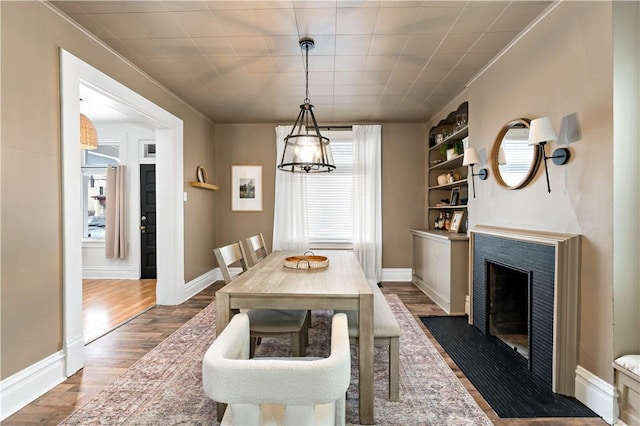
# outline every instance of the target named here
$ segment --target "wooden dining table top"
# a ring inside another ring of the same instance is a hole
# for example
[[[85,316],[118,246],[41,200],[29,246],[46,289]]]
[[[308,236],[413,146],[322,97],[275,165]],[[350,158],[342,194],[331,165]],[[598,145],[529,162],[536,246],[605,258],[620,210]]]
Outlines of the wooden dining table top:
[[[284,266],[284,259],[291,256],[299,255],[299,253],[280,251],[273,252],[259,262],[259,267],[253,267],[237,277],[218,292],[231,293],[237,296],[244,295],[262,295],[266,297],[318,296],[324,298],[352,298],[362,293],[373,293],[354,253],[350,251],[334,250],[313,252],[315,255],[326,256],[330,262],[327,267],[315,269],[294,269]]]

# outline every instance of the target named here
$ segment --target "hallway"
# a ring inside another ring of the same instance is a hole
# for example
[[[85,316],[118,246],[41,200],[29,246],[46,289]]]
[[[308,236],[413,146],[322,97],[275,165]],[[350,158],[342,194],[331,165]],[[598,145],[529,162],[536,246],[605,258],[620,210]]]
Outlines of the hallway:
[[[104,335],[132,319],[156,305],[156,279],[133,280],[117,279],[83,279],[83,331],[85,344],[89,343]]]

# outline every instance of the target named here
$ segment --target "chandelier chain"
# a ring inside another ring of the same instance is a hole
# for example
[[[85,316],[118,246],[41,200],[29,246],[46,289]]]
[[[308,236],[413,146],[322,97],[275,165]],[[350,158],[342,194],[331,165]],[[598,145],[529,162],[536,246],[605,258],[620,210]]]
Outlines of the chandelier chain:
[[[310,103],[309,92],[309,75],[308,77],[309,72],[308,59],[309,46],[310,45],[306,44],[304,46],[306,54],[304,55],[306,56],[305,63],[305,76],[306,96],[304,101],[305,105]]]

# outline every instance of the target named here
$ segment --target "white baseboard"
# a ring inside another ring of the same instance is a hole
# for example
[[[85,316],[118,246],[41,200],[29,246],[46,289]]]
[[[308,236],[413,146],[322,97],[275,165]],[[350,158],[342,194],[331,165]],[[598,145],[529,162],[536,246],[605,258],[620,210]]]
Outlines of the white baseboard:
[[[412,277],[411,268],[382,268],[382,281],[391,282],[412,282]]]
[[[0,382],[0,421],[2,421],[51,389],[62,382],[66,379],[65,375],[64,354],[60,351],[5,379]]]
[[[601,417],[609,424],[614,424],[618,419],[617,400],[615,387],[582,367],[578,365],[576,369],[575,390],[575,397],[581,402]]]
[[[82,277],[86,279],[140,279],[139,265],[130,265],[129,267],[123,268],[102,267],[98,266],[92,267],[83,267],[82,272]]]
[[[219,267],[217,267],[186,283],[185,288],[184,300],[188,300],[195,295],[212,284],[216,281],[223,279],[222,274]]]

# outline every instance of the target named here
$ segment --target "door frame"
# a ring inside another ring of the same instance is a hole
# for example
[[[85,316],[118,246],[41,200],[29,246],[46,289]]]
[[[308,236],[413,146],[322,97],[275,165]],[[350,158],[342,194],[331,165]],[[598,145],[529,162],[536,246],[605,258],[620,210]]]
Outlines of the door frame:
[[[84,341],[82,327],[82,229],[78,224],[82,223],[81,210],[81,160],[79,144],[79,89],[81,84],[88,86],[130,109],[132,114],[154,124],[156,131],[156,168],[157,226],[164,231],[157,234],[157,272],[156,301],[162,305],[175,305],[181,303],[185,296],[184,265],[183,157],[183,124],[182,120],[63,49],[60,48],[62,193],[63,283],[63,350],[65,357],[65,375],[70,376],[84,366]]]

